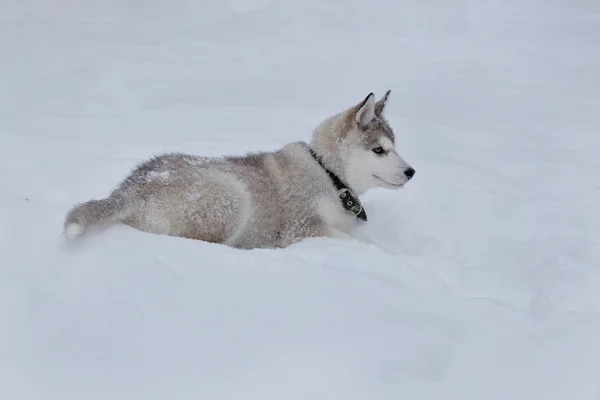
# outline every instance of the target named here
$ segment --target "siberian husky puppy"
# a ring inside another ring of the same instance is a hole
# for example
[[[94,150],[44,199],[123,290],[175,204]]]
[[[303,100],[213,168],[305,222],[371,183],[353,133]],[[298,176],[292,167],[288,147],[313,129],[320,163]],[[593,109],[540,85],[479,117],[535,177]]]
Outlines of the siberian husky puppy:
[[[288,144],[276,151],[214,158],[178,153],[163,154],[139,164],[106,198],[78,204],[67,213],[63,231],[68,238],[74,238],[95,227],[115,222],[122,222],[143,231],[218,243],[242,249],[285,247],[309,237],[351,238],[350,231],[353,225],[368,219],[358,197],[372,187],[399,189],[415,175],[415,170],[396,151],[394,133],[384,116],[390,90],[377,102],[373,92],[357,104],[321,122],[315,129],[310,143],[300,141]]]

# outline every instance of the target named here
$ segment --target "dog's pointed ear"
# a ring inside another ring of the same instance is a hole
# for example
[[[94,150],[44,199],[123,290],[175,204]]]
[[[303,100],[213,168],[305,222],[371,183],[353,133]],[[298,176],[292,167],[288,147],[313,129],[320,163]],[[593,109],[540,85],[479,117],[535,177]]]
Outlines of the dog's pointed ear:
[[[356,123],[360,126],[365,126],[372,121],[375,116],[375,105],[374,94],[370,93],[360,104],[356,106],[355,119]]]
[[[379,117],[384,117],[385,113],[385,108],[388,100],[392,90],[388,90],[383,97],[383,98],[376,102],[375,107],[375,115]]]

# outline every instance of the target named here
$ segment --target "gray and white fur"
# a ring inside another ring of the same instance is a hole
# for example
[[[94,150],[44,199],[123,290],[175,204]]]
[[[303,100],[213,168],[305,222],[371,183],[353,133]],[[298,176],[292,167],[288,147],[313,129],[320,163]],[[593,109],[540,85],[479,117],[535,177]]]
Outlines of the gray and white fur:
[[[349,238],[352,226],[359,221],[342,207],[337,190],[323,167],[310,154],[311,147],[320,158],[324,166],[334,173],[358,196],[371,188],[380,187],[395,189],[402,187],[414,175],[415,170],[397,154],[395,147],[395,136],[384,115],[390,91],[383,98],[376,102],[373,93],[356,105],[325,120],[314,131],[310,145],[300,141],[286,145],[277,151],[213,158],[177,153],[164,154],[141,163],[105,199],[93,200],[77,205],[68,212],[64,225],[64,233],[69,238],[74,238],[93,228],[116,222],[122,222],[143,231],[182,237],[223,244],[242,249],[285,247],[309,237]]]

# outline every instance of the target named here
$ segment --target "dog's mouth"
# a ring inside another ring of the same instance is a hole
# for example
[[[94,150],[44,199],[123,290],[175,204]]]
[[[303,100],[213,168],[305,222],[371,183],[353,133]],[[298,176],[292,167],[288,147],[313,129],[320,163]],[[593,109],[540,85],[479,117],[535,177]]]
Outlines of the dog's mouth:
[[[405,183],[406,182],[400,183],[392,183],[385,180],[376,175],[372,175],[383,184],[382,186],[389,188],[397,189],[403,187]]]

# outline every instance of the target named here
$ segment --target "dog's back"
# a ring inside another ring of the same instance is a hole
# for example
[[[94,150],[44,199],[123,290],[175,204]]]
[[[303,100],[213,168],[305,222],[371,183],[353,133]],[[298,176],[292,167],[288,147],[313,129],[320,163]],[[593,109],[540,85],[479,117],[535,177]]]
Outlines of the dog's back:
[[[165,154],[138,165],[107,199],[89,201],[75,207],[67,216],[65,230],[72,236],[80,235],[89,227],[115,221],[121,221],[140,230],[224,244],[240,248],[269,247],[284,247],[303,237],[320,235],[325,228],[316,216],[319,198],[325,197],[336,198],[335,189],[309,154],[307,144],[298,142],[287,146],[275,152],[220,158],[206,158],[183,154]]]

